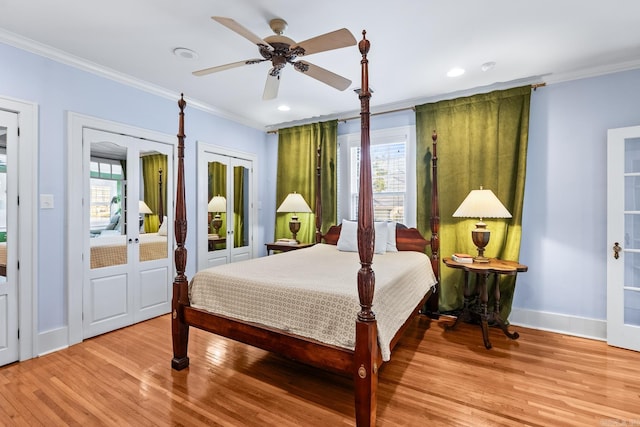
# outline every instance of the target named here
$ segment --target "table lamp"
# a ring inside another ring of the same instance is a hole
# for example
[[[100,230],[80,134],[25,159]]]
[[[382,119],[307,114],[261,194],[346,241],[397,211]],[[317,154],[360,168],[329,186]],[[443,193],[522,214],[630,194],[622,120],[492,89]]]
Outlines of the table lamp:
[[[219,238],[219,230],[222,225],[222,220],[220,214],[222,212],[226,212],[226,199],[222,196],[218,195],[213,197],[208,204],[208,212],[215,214],[211,222],[211,226],[214,231],[214,235],[211,237]]]
[[[482,218],[509,218],[513,217],[491,190],[482,188],[482,185],[479,190],[472,190],[454,213],[452,217],[477,218],[481,220],[476,223],[476,227],[472,232],[472,239],[477,248],[478,253],[477,257],[474,257],[474,262],[484,263],[489,261],[484,255],[484,250],[490,239],[490,232]]]
[[[277,210],[278,213],[293,213],[293,214],[289,223],[289,227],[292,234],[292,240],[297,241],[296,236],[300,229],[301,225],[297,215],[299,213],[311,213],[312,211],[304,199],[301,194],[294,192],[287,195],[287,196]]]
[[[143,232],[144,230],[143,226],[144,224],[144,215],[151,214],[153,214],[151,210],[148,206],[143,200],[139,200],[139,226],[141,231]]]

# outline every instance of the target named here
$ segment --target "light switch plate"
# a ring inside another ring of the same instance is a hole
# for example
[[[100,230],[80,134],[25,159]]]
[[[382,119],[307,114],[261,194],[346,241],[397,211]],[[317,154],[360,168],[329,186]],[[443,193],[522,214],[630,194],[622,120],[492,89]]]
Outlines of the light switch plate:
[[[40,194],[40,205],[41,209],[53,209],[54,207],[54,196],[51,194]]]

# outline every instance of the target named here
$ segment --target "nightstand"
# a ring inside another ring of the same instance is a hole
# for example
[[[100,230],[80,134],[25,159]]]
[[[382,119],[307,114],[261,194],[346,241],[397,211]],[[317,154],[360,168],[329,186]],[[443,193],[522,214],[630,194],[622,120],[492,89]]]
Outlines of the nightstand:
[[[446,266],[452,268],[464,270],[464,303],[463,310],[452,325],[447,325],[445,329],[450,330],[455,329],[461,320],[469,321],[479,318],[482,330],[484,345],[489,350],[492,346],[488,337],[488,323],[491,319],[498,325],[506,336],[512,339],[516,339],[520,336],[517,332],[511,333],[500,315],[500,293],[498,275],[517,275],[518,272],[527,272],[528,266],[516,262],[501,260],[494,258],[484,263],[461,263],[454,261],[450,258],[444,258],[443,261]],[[471,292],[469,280],[469,273],[474,273],[477,277],[477,285],[475,291],[475,295],[479,297],[480,305],[479,313],[473,310],[471,303]],[[487,306],[488,300],[487,278],[490,274],[494,274],[495,278],[495,287],[494,291],[495,301],[495,307],[489,311]]]
[[[313,246],[316,243],[308,243],[286,244],[280,244],[275,242],[273,243],[266,243],[265,245],[267,248],[267,255],[270,255],[270,251],[275,251],[286,252],[305,248]]]

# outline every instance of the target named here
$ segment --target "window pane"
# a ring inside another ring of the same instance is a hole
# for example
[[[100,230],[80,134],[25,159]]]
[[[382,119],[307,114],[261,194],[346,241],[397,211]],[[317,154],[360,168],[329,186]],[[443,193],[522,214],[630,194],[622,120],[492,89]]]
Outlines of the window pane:
[[[106,227],[109,223],[112,214],[111,210],[112,206],[112,201],[117,195],[117,189],[118,183],[117,181],[92,178],[90,182],[90,226],[92,230]],[[117,205],[113,207],[117,209]]]
[[[379,221],[393,220],[404,223],[405,219],[404,213],[406,186],[406,145],[403,141],[383,144],[375,144],[371,146],[372,177],[374,220]],[[360,147],[352,147],[350,160],[352,204],[351,209],[352,219],[357,219],[359,183]]]

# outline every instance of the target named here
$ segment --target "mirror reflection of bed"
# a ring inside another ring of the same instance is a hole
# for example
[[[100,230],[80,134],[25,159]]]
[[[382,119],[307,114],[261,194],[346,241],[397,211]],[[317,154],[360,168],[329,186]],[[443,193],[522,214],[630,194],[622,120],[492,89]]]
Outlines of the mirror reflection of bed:
[[[6,128],[0,126],[0,282],[6,282],[7,270],[6,266],[7,264],[7,193],[7,167]]]
[[[153,192],[157,195],[155,209],[151,209],[145,201],[139,199],[138,210],[140,214],[138,224],[140,228],[137,243],[139,243],[139,258],[141,262],[167,258],[167,222],[164,213],[164,197],[162,167],[154,173],[145,172],[145,160],[143,156],[142,160],[143,180],[142,186],[148,193]],[[122,200],[125,186],[116,179],[115,193],[109,193],[110,200],[108,210],[110,216],[106,225],[96,228],[92,227],[90,233],[90,268],[92,269],[124,264],[128,263],[127,256],[127,244],[130,243],[126,231],[126,224],[124,220],[124,207]],[[118,172],[122,173],[122,168],[111,168],[110,178],[119,177]],[[156,220],[152,220],[152,215]]]

